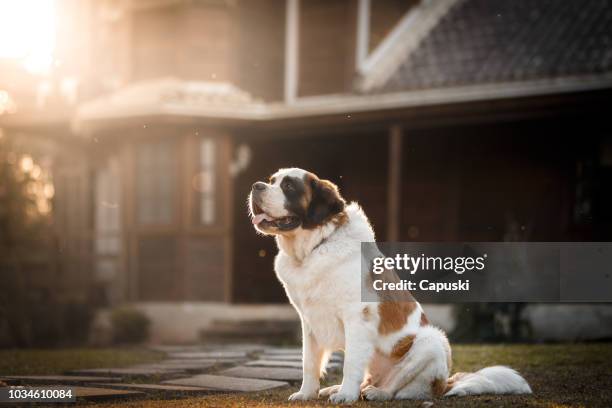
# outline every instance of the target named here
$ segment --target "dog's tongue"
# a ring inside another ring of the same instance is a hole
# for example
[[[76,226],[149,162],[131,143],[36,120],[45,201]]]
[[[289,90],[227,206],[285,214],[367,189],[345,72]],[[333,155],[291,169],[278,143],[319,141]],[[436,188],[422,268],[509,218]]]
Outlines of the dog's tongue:
[[[271,221],[273,221],[273,218],[264,213],[261,213],[256,215],[252,218],[252,222],[255,226],[256,225],[260,223],[264,220]]]

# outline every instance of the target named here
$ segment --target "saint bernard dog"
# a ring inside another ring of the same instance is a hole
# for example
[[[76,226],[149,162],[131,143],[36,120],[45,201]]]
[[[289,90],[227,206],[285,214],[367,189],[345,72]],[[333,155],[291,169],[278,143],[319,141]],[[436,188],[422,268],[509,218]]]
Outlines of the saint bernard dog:
[[[451,348],[444,332],[429,324],[420,304],[411,298],[397,299],[381,297],[378,303],[366,303],[361,301],[362,276],[361,269],[361,242],[375,242],[375,235],[363,210],[355,203],[346,204],[334,184],[302,169],[292,168],[278,170],[267,182],[255,182],[248,198],[253,225],[259,233],[275,237],[279,252],[275,259],[275,272],[301,319],[303,348],[303,380],[300,390],[290,396],[288,400],[305,400],[328,397],[334,403],[354,402],[361,397],[368,400],[427,399],[432,397],[483,394],[523,394],[532,393],[529,384],[513,369],[501,366],[488,367],[474,373],[457,373],[451,376]],[[330,354],[336,350],[345,350],[342,384],[321,389],[319,380],[324,371]]]

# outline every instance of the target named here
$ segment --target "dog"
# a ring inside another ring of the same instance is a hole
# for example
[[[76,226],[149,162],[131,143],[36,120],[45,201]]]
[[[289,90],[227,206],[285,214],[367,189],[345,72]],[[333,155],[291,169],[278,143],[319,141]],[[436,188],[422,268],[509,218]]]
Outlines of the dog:
[[[357,203],[346,204],[335,184],[301,168],[279,169],[267,182],[253,183],[248,202],[253,225],[260,234],[274,236],[279,250],[274,263],[275,272],[301,319],[303,350],[303,381],[300,390],[290,396],[288,400],[306,400],[329,397],[333,403],[350,403],[362,397],[367,400],[424,399],[442,396],[509,393],[518,394],[532,393],[528,383],[513,369],[502,366],[489,367],[474,373],[458,373],[451,376],[451,349],[445,333],[429,323],[420,304],[409,296],[403,299],[380,299],[378,303],[361,302],[362,279],[361,268],[361,242],[375,242],[375,235],[367,217]],[[331,353],[336,350],[344,350],[343,383],[320,390],[320,381]]]

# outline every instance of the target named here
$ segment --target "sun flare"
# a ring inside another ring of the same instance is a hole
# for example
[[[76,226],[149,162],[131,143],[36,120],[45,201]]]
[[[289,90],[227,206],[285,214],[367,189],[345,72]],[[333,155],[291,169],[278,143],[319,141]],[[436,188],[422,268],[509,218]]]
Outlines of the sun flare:
[[[0,59],[11,59],[18,60],[30,72],[36,74],[46,74],[52,66],[56,31],[55,0],[0,0]]]

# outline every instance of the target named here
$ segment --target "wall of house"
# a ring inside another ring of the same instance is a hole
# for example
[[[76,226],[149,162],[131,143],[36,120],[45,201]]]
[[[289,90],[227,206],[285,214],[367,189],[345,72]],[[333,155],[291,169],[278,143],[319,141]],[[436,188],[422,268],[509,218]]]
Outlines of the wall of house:
[[[402,220],[401,239],[407,241],[541,241],[605,240],[612,238],[608,212],[603,210],[611,195],[604,186],[610,184],[610,166],[601,165],[602,141],[610,126],[591,118],[589,133],[584,131],[582,119],[526,121],[474,126],[458,126],[433,130],[407,131],[404,140],[403,159]]]
[[[355,47],[357,2],[353,0],[309,0],[300,2],[299,15],[299,41],[298,96],[305,96],[345,92],[351,89],[355,70]]]
[[[232,10],[236,22],[235,43],[233,59],[233,77],[236,84],[250,93],[255,97],[268,101],[276,101],[282,99],[284,82],[285,32],[285,0],[239,0]]]
[[[285,0],[246,1],[237,2],[219,1],[170,4],[162,7],[149,7],[132,11],[133,65],[133,81],[169,76],[175,76],[183,79],[205,81],[229,81],[244,89],[255,97],[266,100],[280,100],[283,91],[284,57]]]

